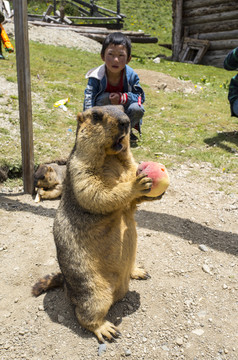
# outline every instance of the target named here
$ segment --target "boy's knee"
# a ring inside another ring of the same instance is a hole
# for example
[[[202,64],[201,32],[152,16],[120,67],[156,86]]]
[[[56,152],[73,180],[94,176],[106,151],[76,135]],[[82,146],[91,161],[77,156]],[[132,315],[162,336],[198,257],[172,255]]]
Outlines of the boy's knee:
[[[145,112],[144,108],[136,103],[131,103],[133,104],[129,105],[128,110],[127,108],[126,113],[133,115],[140,118],[144,115],[144,110]]]

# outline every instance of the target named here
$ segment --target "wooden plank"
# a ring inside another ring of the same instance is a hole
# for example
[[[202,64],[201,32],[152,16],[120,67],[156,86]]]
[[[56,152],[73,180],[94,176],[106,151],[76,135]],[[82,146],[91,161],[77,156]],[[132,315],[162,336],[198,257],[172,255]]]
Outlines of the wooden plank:
[[[189,36],[196,34],[202,33],[206,33],[223,31],[227,31],[234,30],[238,28],[238,19],[233,19],[235,20],[225,21],[221,21],[214,23],[208,23],[193,25],[189,27]]]
[[[48,22],[60,23],[60,18],[59,17],[55,17],[47,15],[45,15],[45,19],[47,23]]]
[[[127,37],[129,37],[132,43],[156,43],[158,42],[158,38],[154,37],[146,36],[148,35],[142,36],[135,36],[127,35]],[[90,33],[84,33],[80,34],[82,35],[89,38],[99,42],[102,44],[107,35],[96,34]]]
[[[123,19],[119,16],[112,16],[108,17],[102,16],[90,16],[84,17],[86,16],[78,17],[70,17],[70,16],[67,18],[71,19],[75,18],[74,19],[82,20],[86,21],[84,20],[98,20],[102,21],[117,20],[121,20]]]
[[[191,9],[195,8],[208,7],[212,5],[215,5],[224,3],[227,0],[184,0],[184,9]]]
[[[224,40],[210,41],[210,50],[217,50],[230,49],[238,47],[238,39],[228,39]]]
[[[205,33],[199,33],[198,35],[198,39],[211,40],[217,40],[234,39],[238,39],[238,30],[232,30],[230,31],[217,32]]]
[[[217,50],[214,50],[210,51],[210,48],[207,52],[205,56],[205,57],[210,56],[208,57],[217,56],[215,57],[223,56],[225,57],[233,48],[229,49]]]
[[[81,30],[81,26],[75,25],[67,26],[69,25],[63,24],[56,24],[46,23],[41,21],[35,20],[33,21],[29,20],[28,23],[29,23],[36,26],[41,26],[46,27],[44,26],[51,27],[59,27],[63,29],[77,31],[77,30],[81,31],[85,31],[89,30],[91,31],[95,30],[96,31],[98,30],[107,31],[106,27],[98,27],[96,30],[94,27],[90,26],[84,26]]]
[[[66,15],[65,17],[63,10],[62,12],[62,8],[60,12],[60,10],[56,10],[56,17],[57,15],[60,19],[61,24],[62,22],[68,24],[66,25],[71,25],[72,23],[72,22]]]
[[[172,50],[172,44],[167,43],[169,44],[163,43],[165,44],[159,43],[158,45],[162,47],[166,48],[170,50]]]
[[[14,12],[15,37],[16,57],[17,68],[18,88],[20,122],[21,137],[22,159],[23,176],[24,192],[31,194],[33,193],[34,183],[34,165],[33,142],[32,115],[31,92],[30,66],[29,53],[28,31],[27,14],[27,0],[17,1],[19,0],[13,0]]]
[[[233,10],[235,11],[230,11],[221,13],[211,14],[203,16],[200,16],[188,18],[184,18],[183,21],[183,25],[186,26],[200,24],[205,24],[214,22],[219,23],[220,20],[224,21],[238,19],[238,10]]]
[[[63,30],[68,30],[72,31],[77,32],[83,35],[86,33],[98,34],[107,35],[111,33],[115,32],[115,30],[109,30],[106,28],[99,28],[101,27],[96,28],[88,26],[89,27],[74,26],[70,26],[63,24],[47,23],[39,21],[28,21],[28,23],[32,24],[32,25],[55,28]],[[151,36],[146,34],[142,31],[137,31],[139,32],[133,31],[125,31],[123,30],[121,31],[124,35],[129,36],[146,36],[148,37]]]
[[[204,7],[193,9],[187,9],[189,10],[183,9],[183,16],[184,18],[189,17],[194,17],[208,15],[225,12],[231,11],[238,10],[238,2],[236,1],[229,1],[229,3],[224,2],[223,4],[219,4],[211,5],[208,7]]]
[[[183,34],[182,33],[182,16],[183,4],[183,0],[173,0],[172,6],[173,8],[173,19],[172,46],[172,57],[173,61],[177,61],[179,57],[179,55],[181,48],[181,42]]]
[[[70,2],[75,2],[88,8],[91,10],[91,13],[94,9],[94,11],[103,10],[103,12],[106,11],[108,13],[117,14],[121,17],[126,17],[126,15],[122,14],[120,14],[120,1],[117,0],[117,11],[112,11],[114,10],[109,9],[96,5],[94,5],[94,6],[81,0],[73,0]]]
[[[226,56],[228,53],[229,52],[217,54],[214,52],[207,52],[203,58],[201,62],[202,65],[206,65],[219,67],[223,68],[223,64]]]
[[[72,2],[75,2],[86,7],[90,9],[92,9],[92,5],[84,1],[80,0],[72,0]]]
[[[201,65],[212,66],[220,68],[223,68],[224,58],[225,57],[207,57],[205,56],[202,60]]]
[[[43,13],[43,17],[42,20],[45,21],[46,21],[46,16],[49,16],[54,9],[53,5],[50,4],[47,9],[46,12]]]

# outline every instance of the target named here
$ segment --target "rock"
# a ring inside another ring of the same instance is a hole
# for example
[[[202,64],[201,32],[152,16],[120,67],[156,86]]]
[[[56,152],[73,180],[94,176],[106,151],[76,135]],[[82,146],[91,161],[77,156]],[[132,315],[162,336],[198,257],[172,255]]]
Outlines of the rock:
[[[192,333],[198,335],[199,336],[203,335],[204,331],[205,330],[200,329],[196,329],[192,331]]]
[[[98,356],[100,356],[104,353],[102,352],[106,352],[106,348],[107,348],[105,343],[101,344],[100,344],[98,348]]]
[[[207,264],[203,264],[202,269],[205,273],[212,274],[210,268]]]
[[[200,244],[199,247],[200,250],[204,252],[208,252],[209,250],[207,246],[203,244]]]
[[[176,337],[176,344],[180,346],[184,345],[183,344],[183,339],[178,337],[177,339]]]
[[[167,351],[168,353],[169,349],[166,345],[164,345],[160,348],[162,348],[162,350]]]
[[[58,321],[59,323],[63,323],[65,319],[62,315],[59,314],[58,317]]]
[[[160,58],[158,57],[154,59],[153,62],[157,64],[160,63]]]
[[[206,315],[206,310],[203,310],[199,311],[197,315],[198,315],[199,318],[204,318]]]
[[[125,351],[125,356],[130,356],[131,354],[131,350],[129,349],[125,349],[124,353]]]
[[[129,304],[127,304],[127,307],[129,311],[133,311],[133,306],[132,306]]]

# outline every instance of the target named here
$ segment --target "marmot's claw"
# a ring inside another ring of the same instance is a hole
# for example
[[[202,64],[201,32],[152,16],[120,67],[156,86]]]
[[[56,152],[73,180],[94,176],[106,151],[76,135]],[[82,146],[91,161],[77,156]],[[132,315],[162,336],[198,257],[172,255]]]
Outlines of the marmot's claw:
[[[150,279],[151,277],[149,273],[147,272],[144,278],[141,278],[145,280],[147,279]]]
[[[146,174],[142,173],[138,175],[136,179],[136,185],[140,187],[139,190],[142,193],[146,193],[150,192],[152,185],[152,179],[147,176]]]
[[[104,321],[106,322],[104,323],[95,330],[94,331],[95,334],[100,342],[104,343],[104,338],[110,341],[110,342],[115,341],[116,338],[120,336],[120,333],[116,326],[108,321]]]
[[[140,280],[146,280],[150,278],[151,278],[151,277],[148,272],[144,269],[140,267],[135,267],[131,274],[131,278],[133,279]]]

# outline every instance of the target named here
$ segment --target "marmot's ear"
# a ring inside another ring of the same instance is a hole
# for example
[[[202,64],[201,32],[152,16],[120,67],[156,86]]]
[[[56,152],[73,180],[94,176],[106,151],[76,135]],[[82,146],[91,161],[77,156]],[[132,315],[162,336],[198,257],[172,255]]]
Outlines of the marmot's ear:
[[[83,115],[80,111],[77,115],[77,121],[78,123],[82,123],[83,121]]]
[[[92,107],[92,120],[94,123],[101,122],[103,118],[104,113],[102,108],[98,107],[94,107],[93,109]]]
[[[47,172],[53,172],[54,171],[52,167],[51,166],[47,166]]]

